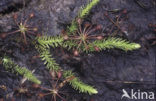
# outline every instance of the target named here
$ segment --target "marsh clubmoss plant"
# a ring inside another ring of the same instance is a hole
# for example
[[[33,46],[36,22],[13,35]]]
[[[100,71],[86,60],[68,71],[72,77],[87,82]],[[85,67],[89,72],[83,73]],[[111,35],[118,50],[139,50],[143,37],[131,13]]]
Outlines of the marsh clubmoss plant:
[[[49,36],[45,36],[47,35],[40,37],[37,38],[38,42],[42,47],[40,47],[40,49],[47,48],[45,47],[49,48],[49,46],[53,47],[54,48],[60,46],[63,42],[64,40],[62,36],[53,37]]]
[[[139,49],[141,46],[140,45],[135,43],[131,43],[128,41],[124,40],[120,38],[116,38],[110,37],[109,38],[101,40],[97,40],[92,43],[91,43],[87,46],[89,46],[89,49],[87,50],[92,51],[96,51],[96,46],[98,49],[98,51],[108,49],[117,48],[122,50],[125,51]]]
[[[97,94],[98,92],[95,88],[84,83],[71,72],[73,71],[66,71],[62,70],[52,57],[50,51],[50,47],[54,48],[58,47],[62,47],[68,50],[74,50],[74,54],[78,55],[79,52],[90,52],[103,50],[108,49],[116,48],[124,50],[124,51],[133,50],[140,48],[140,45],[136,43],[130,43],[129,41],[123,40],[120,38],[106,37],[99,35],[95,35],[94,32],[101,29],[101,26],[97,25],[98,26],[94,27],[90,24],[86,23],[82,29],[82,22],[84,17],[89,14],[89,12],[93,6],[97,4],[100,1],[98,0],[92,0],[88,5],[87,3],[86,7],[82,8],[79,13],[77,18],[75,18],[72,22],[70,27],[68,27],[68,31],[67,31],[62,32],[62,34],[57,36],[41,36],[37,38],[37,39],[36,49],[39,51],[41,59],[44,61],[47,67],[50,71],[52,70],[56,71],[60,70],[64,71],[63,74],[64,78],[66,79],[73,76],[76,77],[68,82],[74,89],[79,90],[79,92],[93,94]]]
[[[100,0],[91,0],[86,6],[81,8],[79,12],[77,17],[72,21],[71,26],[68,27],[68,34],[70,34],[76,31],[78,26],[78,23],[75,21],[78,19],[82,19],[88,15],[90,11]]]
[[[38,51],[42,60],[43,61],[44,61],[45,66],[46,64],[47,69],[51,71],[51,70],[54,71],[58,71],[60,68],[58,64],[56,62],[54,58],[52,58],[52,56],[50,52],[50,49],[48,48],[46,48],[40,45],[36,45],[36,48]]]
[[[63,35],[55,36],[43,36],[38,38],[38,43],[44,47],[45,47],[49,48],[50,46],[54,48],[59,46],[62,47],[63,47],[69,50],[73,50],[75,55],[78,55],[78,53],[83,52],[90,52],[103,50],[108,49],[116,48],[121,49],[125,51],[132,50],[140,48],[140,45],[135,43],[131,43],[128,41],[124,40],[120,38],[118,38],[108,37],[108,38],[101,35],[96,35],[95,32],[96,31],[101,29],[101,27],[102,26],[98,25],[94,27],[89,23],[85,23],[84,27],[82,24],[83,18],[87,16],[89,13],[92,7],[98,3],[100,1],[98,0],[93,0],[90,2],[84,7],[79,11],[78,17],[75,18],[75,20],[73,20],[70,27],[69,26],[70,31],[66,31],[61,34]]]
[[[101,0],[93,0],[91,1],[84,7],[82,7],[82,9],[80,11],[78,16],[79,18],[83,18],[88,15],[90,11],[92,8],[93,7]]]
[[[31,71],[24,67],[21,67],[16,64],[9,58],[5,56],[2,61],[4,66],[7,71],[10,71],[14,73],[19,74],[23,76],[28,79],[28,80],[33,82],[37,84],[41,84],[41,81],[36,78],[32,73]]]
[[[91,95],[92,94],[97,94],[98,92],[96,89],[91,86],[90,86],[86,84],[81,81],[80,80],[79,78],[75,78],[73,79],[69,81],[69,82],[72,87],[77,90],[79,90],[79,92],[83,93],[87,93]],[[64,71],[64,75],[63,73],[64,78],[68,78],[74,76],[75,77],[75,75],[76,74],[72,73],[72,71],[68,70],[69,71]]]
[[[44,44],[40,45],[36,45],[36,48],[40,54],[41,59],[45,62],[44,63],[49,71],[56,71],[56,72],[60,70],[61,70],[61,69],[54,59],[50,53],[50,49],[49,49],[50,47],[46,45],[44,46],[46,47],[41,46]],[[97,94],[97,90],[91,86],[88,85],[79,80],[71,71],[64,71],[64,78],[66,79],[70,77],[74,76],[74,79],[69,81],[69,83],[74,89],[79,90],[79,92],[87,93],[92,94]]]
[[[49,36],[49,39],[48,36],[44,36],[40,37],[37,39],[39,44],[40,44],[40,47],[45,50],[51,47],[54,48],[58,47],[62,47],[68,50],[73,50],[78,52],[88,52],[99,51],[107,49],[117,48],[122,50],[125,51],[129,51],[133,50],[138,49],[141,47],[140,45],[136,43],[132,43],[128,41],[121,39],[122,38],[108,37],[104,38],[103,36],[97,35],[91,35],[87,33],[78,33],[74,35],[57,36]],[[94,28],[93,31],[95,31]]]

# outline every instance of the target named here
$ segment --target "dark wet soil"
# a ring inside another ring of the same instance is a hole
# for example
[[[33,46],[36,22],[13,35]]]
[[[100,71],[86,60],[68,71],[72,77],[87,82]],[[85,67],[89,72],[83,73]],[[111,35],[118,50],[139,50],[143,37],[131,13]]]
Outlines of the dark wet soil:
[[[145,5],[143,7],[136,2],[137,0],[101,0],[97,6],[93,8],[89,16],[85,20],[97,25],[99,24],[103,26],[102,34],[113,35],[108,33],[112,23],[104,16],[105,12],[110,10],[119,9],[119,12],[114,12],[116,13],[108,12],[109,16],[113,19],[124,9],[128,10],[127,11],[127,18],[119,25],[127,32],[125,33],[118,32],[115,36],[122,37],[131,41],[136,42],[141,44],[142,48],[138,50],[125,52],[116,49],[112,50],[107,50],[97,53],[84,54],[78,59],[69,59],[65,58],[57,52],[60,49],[52,50],[55,54],[53,54],[59,64],[65,69],[72,69],[84,82],[93,86],[98,89],[98,94],[91,96],[87,94],[81,94],[74,90],[69,86],[66,88],[68,92],[67,101],[121,101],[122,89],[129,91],[132,89],[151,92],[152,91],[156,93],[155,88],[156,90],[156,45],[151,45],[152,41],[149,38],[156,37],[156,33],[147,25],[151,24],[156,24],[155,0],[139,0],[139,1]],[[15,12],[18,13],[19,17],[24,14],[24,18],[33,12],[35,16],[30,22],[31,25],[38,27],[39,31],[37,32],[52,35],[56,35],[60,33],[62,29],[66,28],[77,14],[78,10],[82,5],[86,4],[87,0],[33,0],[26,0],[25,8],[20,0],[0,0],[0,33],[5,32],[9,32],[13,30],[15,25],[12,17]],[[22,43],[17,43],[20,36],[16,35],[7,37],[6,40],[0,39],[0,55],[3,55],[5,53],[14,59],[19,65],[27,67],[31,70],[36,69],[35,75],[41,79],[44,83],[41,85],[47,86],[47,82],[49,82],[45,79],[47,76],[47,71],[44,66],[42,62],[38,59],[33,60],[32,57],[38,54],[32,45],[28,46],[23,50]],[[7,90],[0,89],[0,98],[2,98],[19,86],[19,82],[22,77],[16,75],[8,72],[4,70],[3,66],[0,63],[0,85],[5,85],[7,88]],[[24,97],[17,97],[16,101],[26,101],[30,98]],[[46,97],[48,98],[42,99],[42,101],[50,101],[50,97]],[[130,100],[125,98],[124,101],[138,101],[132,99]],[[122,81],[128,81],[134,83],[125,83]],[[142,101],[150,101],[148,100],[139,100]],[[28,82],[28,86],[32,84]],[[36,101],[35,97],[32,101]]]

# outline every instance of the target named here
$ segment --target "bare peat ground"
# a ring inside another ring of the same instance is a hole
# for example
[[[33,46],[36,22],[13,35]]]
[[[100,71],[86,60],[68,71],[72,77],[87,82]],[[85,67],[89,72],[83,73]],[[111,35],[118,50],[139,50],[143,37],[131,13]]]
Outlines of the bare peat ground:
[[[104,30],[100,32],[108,35],[113,35],[118,37],[122,37],[131,41],[134,42],[140,43],[142,47],[141,49],[134,51],[125,52],[116,49],[112,50],[107,50],[97,53],[84,54],[76,59],[71,58],[69,59],[67,58],[59,52],[56,52],[60,49],[53,49],[52,51],[58,63],[65,69],[72,69],[84,82],[89,84],[97,88],[99,93],[96,95],[89,96],[88,94],[81,94],[74,90],[68,85],[64,90],[68,92],[66,97],[67,101],[121,101],[122,89],[124,89],[130,93],[131,89],[151,92],[152,91],[156,93],[155,88],[156,90],[156,45],[151,45],[153,41],[148,39],[156,37],[156,32],[152,31],[154,30],[148,26],[151,23],[156,24],[155,0],[139,0],[144,6],[139,5],[135,0],[101,0],[97,6],[93,8],[89,16],[84,20],[90,22],[93,24],[101,24]],[[31,24],[39,29],[38,33],[46,33],[50,35],[56,35],[60,33],[62,29],[66,28],[66,27],[77,14],[79,9],[82,5],[86,4],[87,0],[26,0],[24,8],[22,0],[0,0],[0,33],[12,31],[15,24],[12,17],[15,12],[20,16],[24,13],[24,17],[29,15],[30,13],[34,13],[35,17],[31,19],[30,24]],[[33,59],[32,57],[38,54],[37,53],[32,44],[26,47],[19,41],[20,36],[17,35],[8,36],[5,40],[0,39],[0,55],[3,55],[5,53],[14,59],[19,65],[27,67],[31,70],[37,68],[35,75],[43,82],[42,85],[46,87],[50,86],[47,79],[48,77],[47,71],[44,66],[42,62],[38,59]],[[0,85],[4,85],[8,88],[5,90],[0,88],[0,98],[2,98],[9,94],[19,87],[19,82],[22,77],[16,75],[5,71],[3,67],[0,62]],[[104,15],[107,11],[111,19],[120,14],[123,9],[126,9],[128,18],[120,24],[121,29],[122,29],[127,33],[108,34],[112,24]],[[36,101],[37,96],[28,97],[23,94],[22,96],[15,97],[16,101]],[[50,96],[47,97],[40,100],[42,101],[50,101]],[[123,101],[136,101],[138,100],[124,98]],[[120,81],[124,81],[137,82],[135,83],[125,83]],[[31,82],[27,82],[25,86],[31,86]],[[114,13],[113,9],[119,9],[119,12]],[[143,100],[143,99],[139,101],[150,101],[148,100]]]

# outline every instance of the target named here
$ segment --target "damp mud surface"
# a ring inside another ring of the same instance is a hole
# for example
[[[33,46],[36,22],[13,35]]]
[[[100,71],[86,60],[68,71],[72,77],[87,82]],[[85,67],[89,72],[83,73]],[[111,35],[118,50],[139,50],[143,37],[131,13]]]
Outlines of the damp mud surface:
[[[74,58],[66,58],[66,54],[73,54],[68,52],[64,54],[59,51],[61,49],[52,49],[53,56],[55,57],[57,61],[63,69],[71,69],[79,76],[82,81],[97,88],[99,94],[92,95],[84,94],[72,89],[68,84],[65,89],[68,92],[65,97],[69,101],[132,101],[136,101],[138,100],[125,98],[121,99],[122,93],[124,88],[129,94],[132,89],[137,92],[139,90],[145,92],[154,92],[156,97],[156,44],[151,44],[155,41],[150,38],[156,37],[156,33],[153,28],[149,27],[149,24],[156,24],[156,11],[155,13],[156,1],[154,0],[100,0],[100,2],[93,8],[88,16],[83,21],[89,22],[96,25],[101,25],[103,29],[100,33],[105,34],[112,36],[109,32],[109,26],[113,24],[103,15],[107,12],[112,19],[119,15],[121,10],[126,9],[127,13],[127,19],[119,25],[124,29],[124,33],[116,33],[112,35],[124,38],[132,42],[140,43],[141,48],[137,50],[133,51],[128,51],[126,52],[118,49],[108,50],[86,54],[82,54],[81,56]],[[39,28],[38,32],[44,34],[53,35],[57,35],[61,33],[62,29],[65,29],[77,15],[79,10],[81,6],[86,4],[88,0],[25,0],[25,4],[22,0],[0,0],[0,33],[7,32],[14,30],[13,26],[15,26],[13,19],[13,14],[17,13],[20,19],[22,15],[24,19],[32,13],[36,15],[29,21],[32,26]],[[31,70],[36,69],[35,74],[43,83],[42,86],[48,86],[48,72],[43,64],[40,59],[32,58],[38,54],[33,45],[25,46],[17,41],[21,37],[17,35],[11,35],[4,40],[0,38],[0,55],[6,54],[16,61],[19,65],[27,67]],[[8,88],[5,90],[0,88],[0,99],[4,98],[12,92],[17,88],[22,77],[16,75],[6,71],[0,62],[0,85],[4,85]],[[36,101],[36,97],[28,97],[23,95],[16,97],[14,101]],[[51,96],[48,96],[40,100],[43,101],[51,101]],[[142,101],[148,101],[150,100],[144,99],[139,100]],[[30,81],[26,85],[31,86]],[[155,101],[154,99],[149,101]],[[34,38],[32,37],[30,40]]]

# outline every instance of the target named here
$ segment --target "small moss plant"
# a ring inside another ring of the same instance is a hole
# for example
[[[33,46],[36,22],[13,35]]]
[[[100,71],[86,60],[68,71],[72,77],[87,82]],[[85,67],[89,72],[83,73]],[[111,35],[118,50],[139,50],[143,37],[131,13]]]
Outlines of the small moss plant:
[[[79,92],[83,93],[87,93],[91,95],[93,94],[97,94],[99,92],[91,86],[90,86],[86,84],[81,81],[80,80],[79,78],[75,78],[69,81],[69,82],[72,87],[77,90],[79,90]],[[64,78],[74,77],[73,76],[75,77],[75,74],[73,73],[71,72],[73,71],[67,70],[69,71],[64,71],[64,75],[63,73]]]
[[[89,13],[90,11],[100,0],[94,0],[90,1],[85,7],[82,7],[78,14],[78,16],[72,21],[71,26],[68,27],[68,34],[75,32],[78,28],[78,23],[75,21],[78,19],[82,19],[86,17]]]
[[[24,67],[21,67],[13,62],[11,59],[5,56],[2,61],[3,61],[3,64],[5,68],[7,71],[11,71],[13,73],[19,74],[23,76],[27,79],[37,84],[40,84],[42,82],[36,78],[32,73],[31,71]]]

